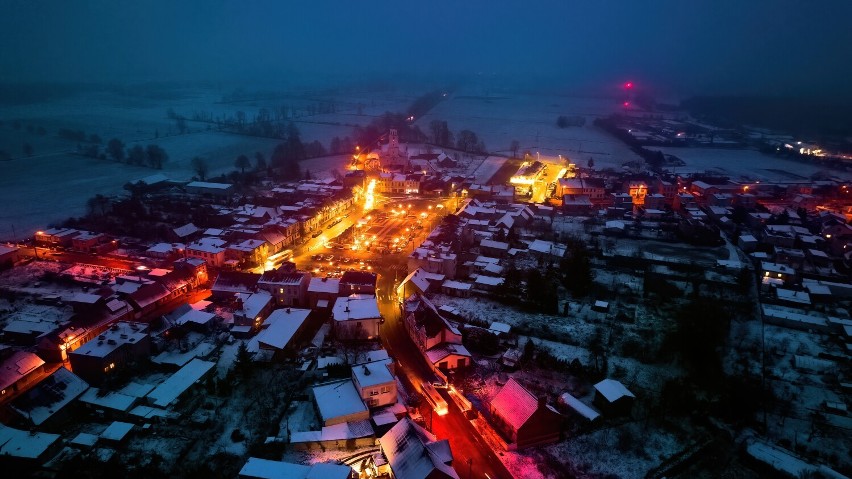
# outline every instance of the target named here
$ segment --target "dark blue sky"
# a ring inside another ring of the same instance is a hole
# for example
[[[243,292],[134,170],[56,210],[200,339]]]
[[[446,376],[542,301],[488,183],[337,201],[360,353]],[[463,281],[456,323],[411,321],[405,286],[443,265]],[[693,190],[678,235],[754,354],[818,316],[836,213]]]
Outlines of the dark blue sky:
[[[608,84],[631,78],[643,84],[680,93],[850,94],[845,84],[852,75],[852,30],[847,23],[852,15],[852,0],[818,1],[771,0],[533,1],[466,0],[458,1],[261,1],[157,0],[127,1],[7,0],[0,3],[0,81],[43,80],[72,81],[259,80],[266,83],[308,74],[360,79],[375,77],[397,78],[400,74],[426,78],[484,73],[572,87]]]

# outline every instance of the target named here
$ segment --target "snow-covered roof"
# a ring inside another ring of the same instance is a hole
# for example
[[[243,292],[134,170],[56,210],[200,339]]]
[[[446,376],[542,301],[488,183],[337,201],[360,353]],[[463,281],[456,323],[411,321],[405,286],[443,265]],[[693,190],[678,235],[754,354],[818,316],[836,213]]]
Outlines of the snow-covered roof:
[[[488,329],[494,332],[508,334],[511,330],[511,326],[508,324],[500,322],[492,322]]]
[[[347,479],[353,471],[350,466],[328,463],[318,463],[310,466],[285,462],[250,457],[239,473],[239,477],[263,479]]]
[[[219,183],[196,181],[194,181],[187,184],[186,187],[195,188],[212,189],[221,190],[225,190],[231,188],[231,184]]]
[[[338,381],[313,387],[313,393],[321,416],[324,422],[333,418],[365,412],[368,410],[361,397],[359,392],[351,379]]]
[[[161,407],[168,407],[181,395],[206,374],[215,367],[215,363],[202,360],[195,358],[180,369],[153,390],[147,396],[151,404]]]
[[[559,244],[543,240],[537,239],[530,243],[527,249],[540,253],[544,253],[559,257],[565,256],[564,255],[568,246],[561,244]]]
[[[340,278],[312,277],[308,287],[308,292],[336,294],[339,292]]]
[[[194,234],[200,230],[192,223],[188,223],[184,225],[176,228],[172,230],[178,238],[184,238]]]
[[[601,414],[591,407],[587,405],[569,393],[567,392],[560,395],[560,400],[567,406],[582,416],[590,421],[595,421]]]
[[[134,425],[126,422],[114,421],[99,435],[103,439],[118,442],[122,441],[131,430],[133,429]]]
[[[79,401],[96,406],[121,411],[127,411],[131,408],[138,398],[136,397],[112,391],[102,394],[98,388],[90,388],[80,396]]]
[[[5,390],[28,374],[46,363],[40,357],[33,353],[25,351],[17,351],[3,361],[0,365],[0,390]]]
[[[242,301],[242,309],[236,313],[245,317],[246,318],[254,319],[258,317],[261,311],[269,305],[273,300],[272,296],[266,291],[261,290],[255,293],[249,294],[243,294],[240,296]]]
[[[202,325],[208,324],[215,316],[215,314],[197,310],[190,308],[188,311],[176,319],[176,325],[182,325],[188,323],[192,323]]]
[[[89,387],[86,382],[64,367],[60,367],[52,374],[43,380],[35,387],[16,399],[13,403],[13,408],[24,416],[29,418],[34,425],[39,426],[72,401],[78,397]]]
[[[504,242],[489,240],[485,239],[480,242],[480,247],[487,248],[502,250],[509,250],[509,244]]]
[[[483,275],[478,275],[475,280],[475,284],[489,286],[496,286],[502,284],[505,280],[502,278]]]
[[[389,358],[383,360],[356,365],[352,367],[352,373],[359,385],[363,388],[393,382],[394,377],[389,368],[391,361]]]
[[[442,283],[442,287],[445,287],[450,289],[463,290],[469,290],[472,288],[472,284],[453,280],[447,280]]]
[[[425,354],[432,364],[438,364],[439,362],[452,355],[464,356],[469,358],[471,355],[469,351],[461,344],[446,343],[442,343],[427,350]]]
[[[516,430],[523,426],[538,408],[538,398],[526,389],[518,382],[514,378],[510,378],[491,401],[491,406],[494,411]]]
[[[266,328],[261,331],[256,338],[258,342],[277,349],[285,349],[300,328],[301,328],[311,311],[307,309],[286,308],[273,311],[263,324]]]
[[[56,442],[60,439],[60,435],[29,431],[25,431],[16,429],[0,424],[0,456],[7,456],[30,459],[36,459],[40,457]]]
[[[378,440],[395,477],[410,479],[425,479],[432,476],[436,470],[450,478],[459,479],[457,472],[447,464],[452,458],[448,447],[433,445],[447,440],[437,441],[435,436],[413,422],[410,418],[406,417],[400,421]]]
[[[332,316],[335,321],[360,320],[380,318],[380,314],[376,297],[371,295],[360,295],[354,294],[348,297],[343,297],[337,298],[332,309]]]
[[[607,401],[614,402],[624,397],[628,397],[635,398],[635,395],[628,390],[623,384],[616,380],[610,379],[605,379],[594,385],[595,389],[604,396]]]
[[[101,333],[98,337],[91,339],[77,349],[69,354],[80,356],[105,357],[125,344],[135,344],[147,337],[148,335],[144,330],[144,326],[140,326],[135,323],[121,322],[116,322],[109,328]]]

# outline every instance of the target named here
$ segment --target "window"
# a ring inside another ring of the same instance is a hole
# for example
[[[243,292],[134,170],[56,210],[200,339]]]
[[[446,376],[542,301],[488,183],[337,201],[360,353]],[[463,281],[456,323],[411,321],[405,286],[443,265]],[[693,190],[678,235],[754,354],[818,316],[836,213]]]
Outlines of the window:
[[[388,386],[382,386],[381,389],[381,393],[386,393],[390,392],[390,387]]]
[[[375,389],[371,390],[370,391],[370,396],[375,396],[379,394],[379,391]]]

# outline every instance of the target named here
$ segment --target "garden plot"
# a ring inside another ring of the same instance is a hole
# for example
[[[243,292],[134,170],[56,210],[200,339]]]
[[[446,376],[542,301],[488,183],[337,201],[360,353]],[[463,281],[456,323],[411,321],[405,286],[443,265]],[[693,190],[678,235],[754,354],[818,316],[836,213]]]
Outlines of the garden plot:
[[[623,425],[596,430],[544,448],[549,455],[563,464],[570,465],[568,469],[573,470],[582,475],[589,474],[610,475],[624,479],[644,478],[646,473],[665,459],[670,457],[685,447],[686,443],[676,435],[659,427],[649,427],[642,423],[632,422]]]

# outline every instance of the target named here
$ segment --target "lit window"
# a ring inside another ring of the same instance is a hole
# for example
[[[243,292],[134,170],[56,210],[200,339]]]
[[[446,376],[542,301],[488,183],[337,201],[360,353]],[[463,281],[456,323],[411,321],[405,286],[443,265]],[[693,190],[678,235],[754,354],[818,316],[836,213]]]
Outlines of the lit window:
[[[110,363],[109,367],[110,369],[114,369],[115,368],[115,364],[114,363]]]

